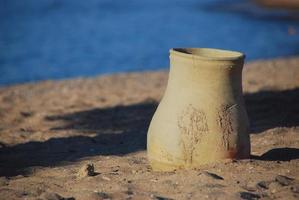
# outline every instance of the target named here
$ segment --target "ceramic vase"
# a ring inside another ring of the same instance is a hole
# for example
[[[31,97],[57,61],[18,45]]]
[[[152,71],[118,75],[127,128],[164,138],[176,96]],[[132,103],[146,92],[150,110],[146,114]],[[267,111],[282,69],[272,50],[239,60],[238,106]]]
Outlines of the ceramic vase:
[[[241,53],[232,51],[202,48],[178,48],[170,50],[170,69],[168,81],[165,93],[153,117],[149,127],[147,139],[147,151],[149,162],[154,171],[169,171],[177,169],[200,168],[201,165],[220,161],[224,159],[240,159],[249,158],[250,153],[249,125],[242,92],[242,70],[245,56]]]

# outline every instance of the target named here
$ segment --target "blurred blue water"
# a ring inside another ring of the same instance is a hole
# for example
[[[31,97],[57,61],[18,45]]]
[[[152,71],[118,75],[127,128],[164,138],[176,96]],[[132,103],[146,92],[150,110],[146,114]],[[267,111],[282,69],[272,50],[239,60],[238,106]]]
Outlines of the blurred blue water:
[[[288,35],[290,25],[294,31],[299,31],[299,24],[297,20],[287,19],[288,14],[283,11],[267,11],[260,9],[244,1],[190,0],[183,1],[177,0],[154,0],[148,1],[130,0],[11,0],[0,0],[0,84],[3,85],[48,79],[55,79],[82,76],[92,76],[100,74],[128,71],[153,70],[168,67],[168,50],[173,47],[210,47],[237,50],[247,53],[247,60],[299,54],[299,35]]]

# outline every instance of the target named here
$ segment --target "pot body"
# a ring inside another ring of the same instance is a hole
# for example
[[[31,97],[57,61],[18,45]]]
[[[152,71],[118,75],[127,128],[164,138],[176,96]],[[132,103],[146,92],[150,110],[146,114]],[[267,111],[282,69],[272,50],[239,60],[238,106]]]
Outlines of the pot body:
[[[224,159],[238,159],[249,158],[250,154],[249,124],[243,98],[242,89],[242,72],[244,57],[242,53],[221,50],[207,49],[172,49],[170,52],[170,69],[167,87],[163,97],[153,117],[149,127],[147,139],[147,148],[148,158],[153,170],[160,171],[169,171],[184,168],[198,168],[200,165],[218,161]]]

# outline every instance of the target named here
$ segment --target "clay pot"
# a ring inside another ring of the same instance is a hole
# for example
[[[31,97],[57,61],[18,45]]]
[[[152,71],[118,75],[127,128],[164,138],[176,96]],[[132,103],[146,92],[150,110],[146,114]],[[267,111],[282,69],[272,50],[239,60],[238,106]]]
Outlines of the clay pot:
[[[225,159],[238,159],[249,158],[250,154],[250,149],[249,128],[247,114],[245,109],[242,91],[242,70],[245,56],[241,53],[232,51],[214,49],[198,48],[178,48],[170,50],[170,69],[167,87],[164,95],[153,117],[148,131],[147,146],[148,158],[153,169],[157,171],[170,171],[175,169],[188,168],[198,168],[203,164],[219,161]]]

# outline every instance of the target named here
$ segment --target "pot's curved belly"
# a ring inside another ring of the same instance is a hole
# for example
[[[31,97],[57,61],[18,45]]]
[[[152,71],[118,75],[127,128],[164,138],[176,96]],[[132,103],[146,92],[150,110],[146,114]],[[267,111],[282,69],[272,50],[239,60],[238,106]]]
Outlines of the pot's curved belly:
[[[148,157],[151,165],[154,170],[166,171],[183,168],[198,168],[200,165],[218,161],[224,159],[234,159],[249,158],[250,152],[250,146],[248,130],[248,121],[246,112],[244,106],[240,103],[236,102],[232,104],[227,105],[223,102],[219,101],[217,106],[212,100],[210,103],[200,100],[200,98],[188,98],[188,102],[181,97],[171,98],[171,95],[166,95],[162,100],[158,107],[152,120],[148,132],[148,136],[147,147]]]

